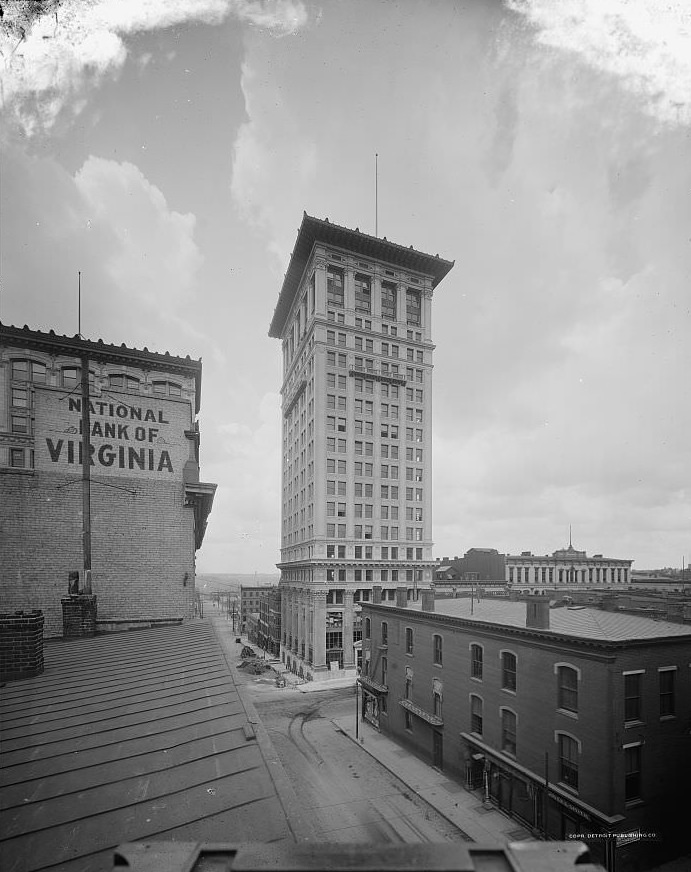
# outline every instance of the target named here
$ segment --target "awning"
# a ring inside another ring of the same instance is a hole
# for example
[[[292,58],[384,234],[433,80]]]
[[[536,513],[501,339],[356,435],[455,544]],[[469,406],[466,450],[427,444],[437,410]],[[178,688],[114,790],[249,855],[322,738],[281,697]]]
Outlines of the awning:
[[[369,677],[361,675],[359,679],[363,689],[379,694],[384,694],[388,693],[388,686],[386,685],[380,684]]]
[[[399,700],[401,706],[425,721],[434,726],[443,726],[443,719],[433,714],[428,712],[416,705],[411,700],[405,699]]]

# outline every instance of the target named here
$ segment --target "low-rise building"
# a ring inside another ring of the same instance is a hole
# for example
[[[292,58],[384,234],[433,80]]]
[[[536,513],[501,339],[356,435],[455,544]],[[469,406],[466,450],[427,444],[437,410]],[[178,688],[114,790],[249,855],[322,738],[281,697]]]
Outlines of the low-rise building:
[[[582,607],[551,608],[547,598],[529,598],[527,602],[469,598],[436,600],[424,591],[421,604],[409,604],[403,590],[394,605],[380,602],[376,587],[373,603],[363,605],[363,663],[361,680],[364,718],[414,752],[473,789],[482,789],[485,800],[550,838],[567,839],[577,834],[590,844],[596,857],[611,868],[616,851],[618,872],[672,850],[684,832],[684,809],[688,808],[686,779],[691,768],[691,627]],[[655,832],[659,843],[627,834]]]
[[[536,593],[543,594],[554,590],[570,587],[599,586],[627,586],[630,582],[631,566],[633,561],[628,559],[606,558],[601,553],[589,557],[586,552],[575,549],[570,541],[568,547],[557,550],[550,555],[535,555],[526,550],[519,555],[506,555],[505,580],[512,590],[530,594]]]
[[[281,619],[281,595],[278,586],[265,588],[259,602],[259,624],[258,629],[260,646],[274,657],[280,657]]]

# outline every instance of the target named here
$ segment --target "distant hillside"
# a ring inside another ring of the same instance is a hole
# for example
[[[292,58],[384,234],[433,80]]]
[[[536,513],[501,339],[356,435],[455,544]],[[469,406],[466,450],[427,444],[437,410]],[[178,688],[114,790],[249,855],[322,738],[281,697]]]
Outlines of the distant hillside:
[[[263,586],[278,585],[280,578],[280,573],[270,574],[247,574],[227,573],[207,574],[198,573],[196,577],[196,586],[200,593],[239,591],[241,586]]]

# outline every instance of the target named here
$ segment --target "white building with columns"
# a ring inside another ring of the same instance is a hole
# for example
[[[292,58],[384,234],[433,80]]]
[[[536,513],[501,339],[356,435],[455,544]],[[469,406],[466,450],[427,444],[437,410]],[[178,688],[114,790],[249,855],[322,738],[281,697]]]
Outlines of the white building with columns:
[[[539,556],[527,551],[517,555],[506,555],[506,582],[512,590],[525,593],[546,593],[556,588],[621,587],[630,585],[632,560],[603,557],[602,553],[589,557],[586,552],[575,549],[570,540],[568,547],[557,550],[550,555]]]
[[[418,599],[420,590],[432,587],[435,563],[432,555],[431,432],[432,355],[431,310],[433,291],[453,266],[452,262],[304,214],[268,334],[282,341],[283,363],[282,405],[283,419],[282,448],[281,637],[281,658],[289,669],[311,680],[354,673],[359,660],[356,644],[361,637],[360,603],[371,601],[373,586],[382,587],[382,599],[395,600],[397,588],[405,588],[409,599]]]

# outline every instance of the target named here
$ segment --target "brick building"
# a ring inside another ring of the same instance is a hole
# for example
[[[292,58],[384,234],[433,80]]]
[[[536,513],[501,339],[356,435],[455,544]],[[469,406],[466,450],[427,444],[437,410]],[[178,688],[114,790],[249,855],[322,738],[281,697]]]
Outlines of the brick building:
[[[253,614],[259,615],[262,601],[266,594],[269,586],[248,586],[242,585],[240,588],[240,624],[239,631],[243,633],[247,632],[249,616]]]
[[[506,556],[491,548],[471,548],[461,557],[456,556],[452,558],[444,557],[437,559],[435,569],[435,587],[457,582],[461,585],[473,585],[479,581],[497,584],[504,586],[504,582],[506,571]]]
[[[338,672],[355,674],[359,628],[359,603],[368,601],[374,584],[381,584],[393,596],[397,584],[405,584],[412,598],[433,582],[431,508],[432,391],[433,349],[431,326],[432,295],[453,265],[450,261],[305,215],[302,222],[268,333],[282,342],[283,370],[282,396],[283,430],[282,437],[281,656],[288,668],[315,681]]]
[[[617,870],[646,868],[647,861],[673,851],[684,831],[682,822],[688,808],[687,776],[691,768],[691,627],[581,607],[551,608],[547,599],[514,602],[491,600],[435,599],[423,593],[422,607],[407,603],[404,590],[395,606],[381,603],[363,605],[363,717],[405,746],[474,789],[484,790],[485,799],[550,838],[565,839],[578,832],[613,836],[588,840],[597,858],[611,868],[616,844]],[[623,834],[639,830],[658,833],[661,842],[630,841]]]
[[[67,595],[69,574],[79,572],[83,581],[85,561],[83,509],[81,366],[88,360],[89,436],[91,459],[89,475],[92,587],[98,601],[98,629],[114,629],[147,623],[186,620],[194,615],[195,585],[195,550],[201,546],[216,486],[199,481],[199,430],[195,419],[200,407],[201,361],[64,336],[0,325],[0,585],[5,609],[43,609],[46,636],[62,635],[61,599]]]
[[[259,645],[275,657],[280,657],[281,625],[281,596],[278,586],[273,586],[265,589],[259,603]]]

